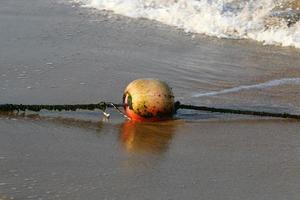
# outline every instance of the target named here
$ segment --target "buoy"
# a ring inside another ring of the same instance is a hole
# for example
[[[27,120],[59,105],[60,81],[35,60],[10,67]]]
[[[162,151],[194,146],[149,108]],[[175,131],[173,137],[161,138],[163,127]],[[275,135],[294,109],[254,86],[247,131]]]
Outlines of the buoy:
[[[174,104],[174,96],[171,88],[164,82],[159,80],[153,79],[139,79],[131,82],[126,88],[123,95],[123,100],[124,108],[126,115],[135,121],[159,121],[169,119],[171,118],[175,111]]]

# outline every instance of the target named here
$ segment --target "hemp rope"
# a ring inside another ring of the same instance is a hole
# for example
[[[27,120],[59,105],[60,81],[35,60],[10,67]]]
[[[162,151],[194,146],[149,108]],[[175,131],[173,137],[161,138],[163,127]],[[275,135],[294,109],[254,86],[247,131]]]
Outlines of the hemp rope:
[[[52,105],[34,105],[12,104],[0,104],[0,112],[24,111],[28,110],[37,112],[43,110],[48,110],[53,111],[51,110],[62,111],[62,110],[69,111],[75,111],[79,109],[86,110],[93,110],[97,109],[101,110],[106,117],[111,116],[105,112],[107,108],[114,108],[126,118],[131,119],[127,115],[122,112],[119,108],[124,106],[124,104],[116,104],[109,102],[101,102],[94,104],[74,104]],[[285,118],[294,119],[300,119],[300,115],[285,113],[266,112],[260,111],[245,110],[237,109],[218,108],[212,107],[199,106],[182,104],[178,100],[175,104],[175,110],[181,109],[185,109],[203,111],[234,114],[247,115],[269,117]]]

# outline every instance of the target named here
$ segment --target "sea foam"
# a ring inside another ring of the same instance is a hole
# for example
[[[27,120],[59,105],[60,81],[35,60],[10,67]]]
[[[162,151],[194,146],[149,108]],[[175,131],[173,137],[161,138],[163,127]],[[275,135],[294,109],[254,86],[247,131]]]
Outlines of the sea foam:
[[[233,93],[242,91],[247,90],[261,89],[279,86],[282,85],[299,85],[300,83],[300,78],[282,78],[284,79],[280,79],[272,80],[262,83],[251,85],[244,85],[232,88],[226,89],[220,91],[216,91],[204,93],[197,93],[191,96],[194,97],[203,97],[214,96],[224,94]]]
[[[222,38],[227,38],[242,39],[246,38],[256,40],[268,44],[287,46],[292,46],[300,48],[300,20],[299,22],[300,13],[299,9],[300,1],[296,0],[292,2],[288,0],[72,0],[83,4],[87,7],[97,8],[96,9],[113,11],[114,13],[135,18],[145,18],[158,21],[184,30],[188,32],[199,33]]]

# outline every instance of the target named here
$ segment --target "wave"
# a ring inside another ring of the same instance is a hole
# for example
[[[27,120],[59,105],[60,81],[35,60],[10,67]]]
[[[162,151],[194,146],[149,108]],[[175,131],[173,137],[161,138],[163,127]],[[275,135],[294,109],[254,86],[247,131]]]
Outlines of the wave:
[[[203,93],[198,93],[193,95],[192,97],[204,97],[213,96],[230,93],[233,93],[245,90],[258,89],[262,89],[272,87],[289,84],[291,85],[300,84],[300,78],[286,78],[282,79],[272,80],[267,82],[251,85],[244,85],[232,88],[226,89],[219,91]]]
[[[117,14],[135,18],[145,18],[158,21],[168,25],[175,26],[188,32],[205,34],[211,36],[215,36],[220,38],[249,39],[257,40],[266,44],[300,47],[300,0],[208,0],[72,0],[85,6],[103,10],[107,10],[112,11]]]

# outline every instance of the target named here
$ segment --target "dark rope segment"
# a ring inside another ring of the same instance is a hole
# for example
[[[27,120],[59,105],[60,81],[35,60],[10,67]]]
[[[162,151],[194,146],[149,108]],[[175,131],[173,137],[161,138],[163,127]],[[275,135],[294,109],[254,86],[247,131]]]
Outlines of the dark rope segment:
[[[291,114],[287,113],[279,113],[265,112],[257,111],[245,110],[235,109],[217,108],[212,107],[198,106],[190,105],[180,104],[180,102],[176,102],[175,104],[175,108],[176,110],[181,109],[185,109],[203,111],[213,112],[226,113],[233,114],[248,115],[266,117],[273,117],[282,118],[297,119],[299,120],[300,119],[300,115]]]
[[[47,110],[54,111],[52,110],[60,111],[64,111],[62,110],[69,111],[75,111],[79,109],[86,110],[93,110],[98,109],[104,111],[107,109],[105,108],[113,107],[110,103],[102,102],[95,104],[78,104],[52,105],[33,105],[13,104],[4,104],[0,105],[0,112],[5,112],[20,111],[24,111],[28,110],[36,112],[43,110]],[[119,107],[124,106],[121,104],[114,104],[114,105]]]

